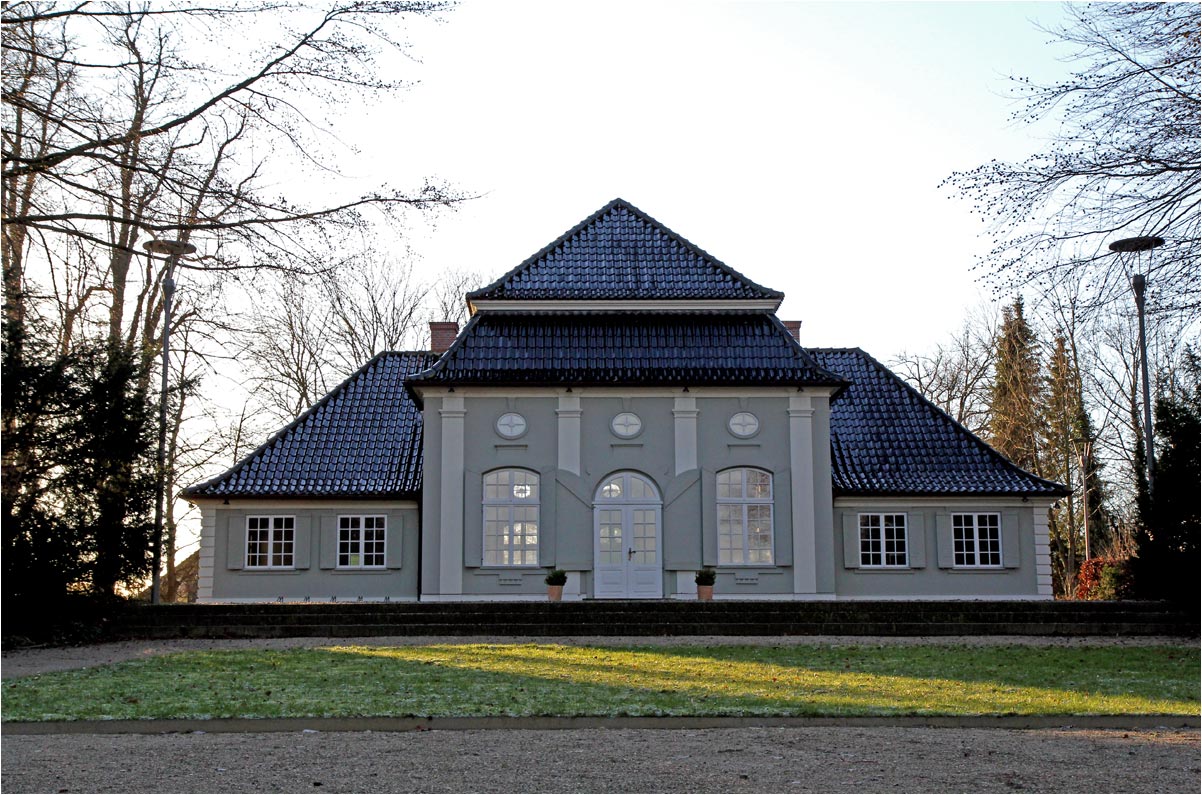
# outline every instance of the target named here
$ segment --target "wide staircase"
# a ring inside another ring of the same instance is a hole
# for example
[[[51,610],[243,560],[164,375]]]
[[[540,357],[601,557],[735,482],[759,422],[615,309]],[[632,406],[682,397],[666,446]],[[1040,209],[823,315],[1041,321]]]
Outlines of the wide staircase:
[[[1059,636],[1199,636],[1199,616],[1163,602],[944,602],[860,601],[826,602],[725,601],[587,601],[583,602],[425,603],[295,603],[132,606],[111,617],[102,634],[111,639],[439,636],[500,636],[523,637],[716,635],[790,636],[794,635],[889,636],[1014,635]]]

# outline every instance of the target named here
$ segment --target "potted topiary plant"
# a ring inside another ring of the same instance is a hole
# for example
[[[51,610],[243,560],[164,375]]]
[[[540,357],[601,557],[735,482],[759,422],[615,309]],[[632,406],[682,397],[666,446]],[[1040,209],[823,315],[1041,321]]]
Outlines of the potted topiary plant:
[[[562,597],[563,588],[566,583],[567,575],[564,571],[557,569],[553,569],[545,576],[544,581],[548,587],[548,597],[550,601],[560,601]]]
[[[706,567],[696,573],[695,580],[699,600],[711,600],[713,595],[713,588],[716,578],[716,572],[714,568]]]

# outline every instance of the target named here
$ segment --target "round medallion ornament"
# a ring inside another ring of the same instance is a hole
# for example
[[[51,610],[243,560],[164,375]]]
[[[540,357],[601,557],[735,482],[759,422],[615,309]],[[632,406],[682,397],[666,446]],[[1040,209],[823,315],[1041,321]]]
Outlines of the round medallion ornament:
[[[641,431],[643,426],[642,420],[635,414],[630,412],[623,412],[614,416],[611,422],[611,428],[614,434],[622,438],[631,438],[638,435]]]
[[[496,422],[496,430],[499,435],[508,439],[513,439],[521,436],[527,431],[527,421],[521,414],[511,412],[501,415]]]
[[[732,434],[741,438],[748,438],[755,435],[759,429],[759,420],[755,415],[749,412],[738,412],[731,416],[728,426]]]

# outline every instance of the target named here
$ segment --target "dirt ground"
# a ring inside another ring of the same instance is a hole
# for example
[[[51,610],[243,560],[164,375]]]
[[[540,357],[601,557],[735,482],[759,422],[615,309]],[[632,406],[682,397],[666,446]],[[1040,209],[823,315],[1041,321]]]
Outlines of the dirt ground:
[[[485,730],[378,733],[367,732],[211,733],[132,735],[10,735],[0,739],[0,788],[5,792],[910,792],[1200,792],[1199,730],[992,729],[807,727],[801,728],[690,729]],[[404,644],[470,640],[463,638],[367,638],[328,640],[127,642],[75,648],[4,651],[1,670],[5,678],[100,664],[187,649],[309,646],[336,643]],[[698,638],[684,639],[578,638],[553,640],[570,643],[939,643],[1077,645],[1173,643],[1196,646],[1196,642],[1177,639],[1054,639],[996,638]],[[523,639],[474,638],[494,642],[518,642]]]
[[[391,733],[328,733],[3,736],[3,792],[877,792],[1198,792],[1200,783],[1198,731],[1144,731],[839,728],[690,730],[446,731]]]

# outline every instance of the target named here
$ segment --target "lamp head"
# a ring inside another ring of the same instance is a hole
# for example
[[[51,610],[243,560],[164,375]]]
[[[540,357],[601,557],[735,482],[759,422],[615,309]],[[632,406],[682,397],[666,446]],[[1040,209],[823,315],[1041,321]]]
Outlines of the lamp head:
[[[1165,244],[1165,239],[1154,236],[1139,236],[1137,237],[1127,238],[1112,242],[1108,247],[1111,251],[1118,253],[1130,253],[1148,251]]]
[[[193,245],[184,241],[164,240],[150,240],[143,244],[143,248],[150,253],[173,257],[185,256],[194,253],[197,248]]]

